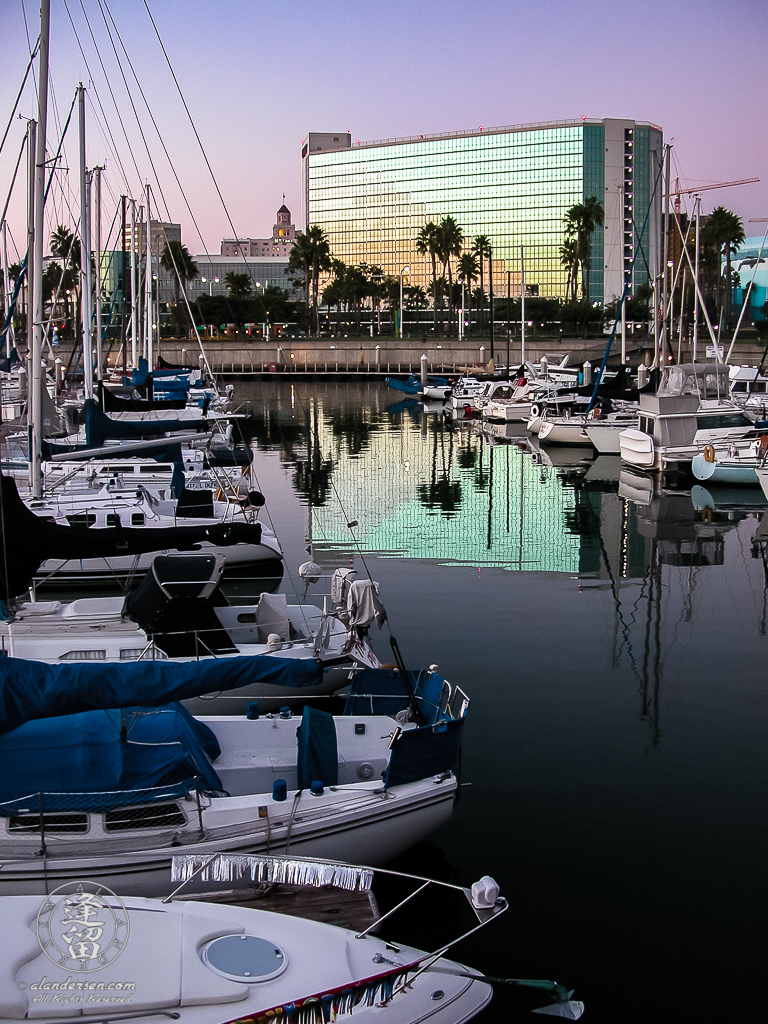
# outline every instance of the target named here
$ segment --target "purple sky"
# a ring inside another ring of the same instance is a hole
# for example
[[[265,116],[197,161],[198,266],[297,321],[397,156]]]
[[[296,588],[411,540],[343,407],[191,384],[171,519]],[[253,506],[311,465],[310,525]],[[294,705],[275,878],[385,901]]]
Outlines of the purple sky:
[[[765,225],[747,224],[748,218],[768,216],[768,89],[765,82],[768,24],[765,0],[734,0],[726,7],[711,0],[582,1],[542,0],[537,4],[498,0],[295,0],[268,3],[255,0],[148,0],[238,234],[259,237],[269,234],[283,196],[302,227],[300,143],[307,131],[351,130],[353,141],[567,118],[617,116],[656,122],[673,142],[673,172],[689,185],[755,176],[765,178],[758,184],[703,193],[703,212],[721,203],[742,216],[747,235],[762,234]],[[135,85],[133,93],[172,219],[182,223],[183,238],[192,252],[218,251],[220,239],[232,233],[180,100],[142,0],[107,0],[203,235],[201,243]],[[132,192],[152,172],[96,1],[67,0]],[[0,130],[4,130],[28,57],[23,10],[36,37],[38,10],[34,0],[0,0],[3,58],[0,64]],[[51,70],[58,117],[63,121],[78,81],[89,79],[63,0],[52,0]],[[104,206],[105,230],[125,185],[102,128],[89,110],[89,163],[107,161]],[[60,221],[68,190],[77,196],[77,136],[71,128],[65,153],[69,176],[62,175],[51,218]],[[0,200],[4,203],[25,125],[15,120],[0,158]],[[132,159],[82,12],[85,6],[133,149]],[[8,218],[17,246],[23,247],[25,200],[20,182]],[[25,116],[35,116],[36,102],[29,82],[20,109]],[[49,117],[49,145],[56,139],[54,113]],[[94,90],[89,102],[99,108]]]

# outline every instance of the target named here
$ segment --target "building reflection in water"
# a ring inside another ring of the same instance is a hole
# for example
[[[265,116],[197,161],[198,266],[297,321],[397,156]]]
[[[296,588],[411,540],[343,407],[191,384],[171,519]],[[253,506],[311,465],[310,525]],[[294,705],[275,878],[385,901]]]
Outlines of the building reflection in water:
[[[484,426],[477,421],[452,423],[439,414],[425,414],[416,399],[392,400],[393,393],[373,384],[291,387],[271,385],[262,403],[256,402],[247,428],[256,448],[277,449],[292,470],[293,486],[308,510],[307,535],[315,561],[333,567],[354,553],[436,561],[441,564],[486,567],[515,572],[552,572],[575,577],[582,592],[610,591],[614,613],[611,659],[614,669],[626,664],[637,682],[641,717],[648,724],[650,745],[657,745],[661,736],[660,701],[665,655],[671,642],[665,631],[678,626],[665,620],[665,614],[687,624],[693,621],[701,571],[725,564],[726,536],[749,511],[703,505],[700,494],[693,503],[690,492],[664,491],[653,477],[623,469],[618,458],[564,449],[538,450],[518,425]],[[665,598],[671,587],[680,588],[682,598],[671,614]],[[768,587],[767,542],[754,548],[763,560]],[[765,631],[765,598],[760,629]]]

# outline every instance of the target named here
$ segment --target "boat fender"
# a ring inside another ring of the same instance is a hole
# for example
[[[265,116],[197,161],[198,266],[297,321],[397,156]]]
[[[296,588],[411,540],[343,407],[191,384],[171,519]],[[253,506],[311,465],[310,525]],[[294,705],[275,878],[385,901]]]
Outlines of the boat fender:
[[[477,909],[486,909],[494,906],[499,896],[499,887],[496,881],[490,876],[486,875],[477,882],[473,883],[471,890],[471,898],[473,906]]]
[[[715,452],[713,447],[711,444],[707,444],[704,449],[704,458],[706,462],[711,463],[715,462]]]
[[[466,403],[464,411],[466,418],[472,418],[473,411],[470,405]]]
[[[248,720],[259,720],[259,709],[258,702],[248,702],[247,707],[246,716]]]
[[[310,785],[310,791],[311,795],[317,796],[321,796],[324,792],[324,788],[322,780],[313,780]]]
[[[291,710],[290,706],[282,706],[279,711],[279,717],[282,719],[291,719]]]
[[[541,414],[541,410],[538,404],[534,403],[531,407],[531,416],[537,417]]]
[[[278,802],[284,802],[287,798],[287,782],[283,779],[278,779],[273,782],[273,786],[272,799]]]

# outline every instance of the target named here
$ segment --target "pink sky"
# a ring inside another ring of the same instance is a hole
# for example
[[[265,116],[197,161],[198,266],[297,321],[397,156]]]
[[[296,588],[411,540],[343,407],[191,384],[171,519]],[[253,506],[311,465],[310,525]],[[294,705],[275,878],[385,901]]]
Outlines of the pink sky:
[[[269,235],[282,195],[302,227],[300,143],[307,131],[349,130],[360,140],[568,118],[619,116],[659,123],[673,143],[673,172],[689,185],[755,176],[765,177],[759,184],[702,193],[704,213],[721,203],[742,216],[747,235],[762,234],[765,225],[748,224],[749,218],[768,216],[768,90],[763,79],[768,37],[765,0],[735,0],[726,8],[712,0],[651,0],[647,3],[545,0],[535,4],[498,0],[324,0],[292,0],[282,3],[249,0],[148,0],[238,235]],[[184,240],[192,252],[218,251],[220,240],[232,232],[149,20],[144,0],[107,0],[202,233],[201,243],[135,85],[132,92],[172,220],[181,221]],[[152,171],[96,0],[83,0],[134,153],[131,157],[79,0],[67,0],[94,81],[89,93],[88,163],[105,162],[104,229],[110,224],[118,196],[127,190],[101,121],[108,121],[132,194]],[[62,0],[52,0],[51,69],[56,112],[49,116],[49,144],[56,144],[56,123],[64,119],[78,81],[90,78]],[[38,12],[34,0],[0,0],[3,52],[0,68],[0,114],[4,131],[28,58],[23,12],[36,36]],[[59,221],[77,206],[77,149],[74,123],[64,151],[68,173],[61,172],[49,219]],[[25,125],[15,120],[0,158],[0,190],[4,203]],[[9,221],[16,246],[24,246],[25,200],[21,181],[10,206]],[[36,102],[31,81],[22,97],[21,114],[35,117]]]

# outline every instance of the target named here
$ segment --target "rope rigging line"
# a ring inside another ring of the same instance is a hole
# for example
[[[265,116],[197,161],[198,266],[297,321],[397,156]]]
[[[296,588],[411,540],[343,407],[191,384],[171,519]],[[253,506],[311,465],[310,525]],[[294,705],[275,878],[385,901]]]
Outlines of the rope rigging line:
[[[12,123],[25,85],[39,47],[39,35],[26,69],[22,83],[17,95],[2,139],[0,142],[0,153],[1,153],[8,135]]]
[[[101,54],[100,49],[96,40],[82,0],[80,0],[81,8],[100,64],[114,105],[119,119],[120,115],[116,100],[111,85],[110,77],[107,73]],[[106,126],[112,141],[115,157],[120,167],[126,187],[130,193],[130,186],[127,176],[120,160],[120,156],[108,125],[108,120]],[[98,90],[94,83],[94,89],[98,97]],[[130,144],[126,135],[126,140],[130,148]],[[106,115],[104,112],[104,117],[106,121]],[[133,164],[136,165],[135,159]]]
[[[143,0],[146,9],[175,84],[206,164],[225,213],[234,238],[239,239],[223,196],[197,129],[167,52],[152,14],[148,5],[147,0]],[[250,267],[245,263],[246,269],[251,280],[255,283]],[[245,261],[245,253],[242,246],[238,240],[238,246],[242,256]]]
[[[109,124],[102,106],[100,97],[95,87],[95,81],[86,57],[73,19],[66,0],[64,0],[64,5],[68,15],[79,49],[87,70],[90,82],[94,85],[94,90],[103,115],[105,124]],[[142,181],[142,176],[135,159],[134,153],[113,94],[111,88],[109,76],[106,75],[108,87],[112,96],[118,118],[124,133],[127,145],[133,161],[138,180]],[[118,157],[116,159],[123,172],[124,179],[129,190],[130,188],[127,177]],[[117,148],[112,138],[114,151],[117,152]],[[107,127],[111,137],[111,130]]]

